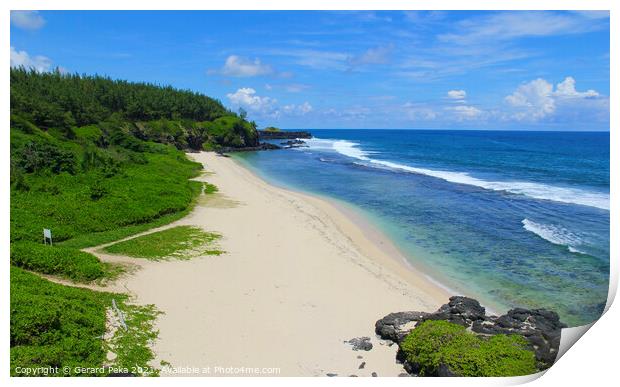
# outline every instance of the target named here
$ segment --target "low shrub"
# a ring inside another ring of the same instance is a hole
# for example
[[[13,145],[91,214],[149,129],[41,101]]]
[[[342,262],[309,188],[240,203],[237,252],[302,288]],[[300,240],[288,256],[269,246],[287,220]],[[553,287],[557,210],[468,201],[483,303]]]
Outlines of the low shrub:
[[[106,331],[106,309],[110,304],[113,296],[122,301],[126,296],[97,292],[85,289],[69,287],[56,284],[12,266],[11,270],[10,293],[10,349],[11,375],[19,376],[18,367],[60,367],[69,366],[71,369],[76,366],[87,367],[100,367],[105,360],[106,354],[104,349],[102,337]]]
[[[441,367],[446,367],[449,373],[459,376],[515,376],[531,374],[537,372],[536,361],[534,352],[528,348],[528,343],[523,337],[516,335],[505,335],[501,334],[488,337],[481,337],[469,332],[462,326],[445,321],[425,321],[412,330],[400,345],[401,349],[404,353],[407,361],[418,368],[420,376],[437,376]]]
[[[76,281],[92,281],[106,276],[106,266],[98,258],[91,254],[76,249],[39,244],[31,242],[11,243],[11,264],[27,270],[34,271],[45,274],[58,275]]]

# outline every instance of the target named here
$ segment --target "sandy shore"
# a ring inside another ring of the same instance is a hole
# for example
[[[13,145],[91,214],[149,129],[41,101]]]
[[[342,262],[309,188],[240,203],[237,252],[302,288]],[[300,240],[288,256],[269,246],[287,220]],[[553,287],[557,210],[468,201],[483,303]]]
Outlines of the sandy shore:
[[[138,304],[155,304],[163,313],[156,323],[161,335],[153,347],[157,357],[152,364],[159,367],[162,360],[174,367],[200,368],[189,374],[198,375],[225,376],[228,372],[215,367],[235,367],[258,368],[259,373],[249,372],[244,375],[312,376],[329,374],[368,376],[375,372],[380,376],[395,376],[405,371],[395,362],[396,346],[391,347],[374,336],[374,322],[390,312],[408,310],[434,311],[451,296],[423,275],[407,267],[396,249],[381,233],[326,201],[269,185],[229,158],[205,152],[189,156],[204,164],[207,173],[199,179],[216,185],[220,189],[217,194],[204,198],[189,216],[169,226],[183,224],[194,225],[224,235],[219,244],[226,253],[220,256],[201,257],[187,261],[153,262],[96,254],[106,260],[139,261],[139,269],[119,281],[114,287],[132,294]],[[371,337],[374,348],[369,351],[355,351],[343,341],[360,336]],[[271,373],[263,368],[278,368],[280,373]]]

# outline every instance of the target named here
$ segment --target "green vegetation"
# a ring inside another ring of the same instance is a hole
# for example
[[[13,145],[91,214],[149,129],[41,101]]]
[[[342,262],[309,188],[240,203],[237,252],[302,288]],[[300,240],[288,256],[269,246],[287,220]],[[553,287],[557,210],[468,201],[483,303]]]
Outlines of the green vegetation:
[[[145,258],[154,260],[170,258],[185,259],[204,254],[211,255],[219,255],[223,251],[212,248],[212,243],[221,237],[218,234],[205,232],[196,227],[188,226],[178,226],[175,227],[134,238],[114,244],[104,248],[105,252],[113,254],[126,255],[139,258]]]
[[[11,266],[11,295],[10,299],[11,317],[10,342],[11,346],[11,374],[16,375],[17,367],[61,367],[68,366],[72,368],[76,366],[97,367],[102,365],[106,354],[101,340],[106,330],[106,318],[105,309],[111,301],[112,294],[58,285]],[[118,295],[119,299],[126,296]]]
[[[93,255],[79,250],[69,248],[54,246],[46,246],[40,243],[24,242],[11,244],[11,264],[29,271],[34,271],[45,274],[55,274],[76,281],[91,281],[102,278],[110,273],[108,267]]]
[[[202,166],[187,159],[183,149],[215,149],[256,145],[258,138],[255,124],[228,110],[218,101],[197,93],[154,85],[112,80],[104,77],[28,71],[23,69],[11,69],[11,119],[10,123],[11,199],[11,366],[35,366],[66,364],[89,366],[102,365],[104,360],[101,336],[105,326],[105,310],[110,306],[109,295],[53,284],[23,270],[62,277],[81,282],[110,278],[118,269],[102,263],[95,257],[78,249],[114,241],[179,219],[190,211],[201,191],[212,194],[216,188],[190,179],[199,175]],[[53,230],[54,247],[41,245],[43,227]],[[147,353],[136,354],[127,349],[128,358],[144,364]],[[146,311],[134,311],[137,325],[146,324]],[[116,298],[121,308],[123,295]],[[145,338],[133,338],[139,343]]]
[[[26,132],[40,128],[47,132],[51,131],[70,139],[81,137],[103,146],[107,144],[123,146],[137,151],[143,145],[140,140],[174,145],[178,149],[188,148],[198,150],[206,148],[254,146],[258,144],[256,124],[245,119],[245,114],[238,115],[226,109],[219,101],[194,92],[149,84],[112,80],[105,77],[58,73],[39,73],[22,69],[11,69],[11,103],[12,127],[17,127]]]
[[[496,335],[489,337],[480,337],[466,331],[465,327],[441,320],[433,321],[428,320],[422,323],[412,330],[401,344],[401,349],[410,363],[418,365],[420,376],[428,376],[437,375],[440,365],[447,366],[450,371],[459,376],[515,376],[531,374],[537,372],[536,361],[533,351],[528,349],[527,342],[523,337],[515,335]]]
[[[208,183],[204,183],[204,187],[203,192],[206,194],[210,194],[218,192],[218,190],[217,186]]]
[[[159,375],[159,370],[155,369],[148,364],[155,356],[150,348],[153,341],[157,338],[158,334],[154,327],[154,322],[157,316],[160,312],[156,310],[154,305],[134,305],[123,302],[118,305],[118,308],[125,318],[127,329],[120,327],[114,332],[113,336],[107,344],[108,349],[116,356],[109,365],[118,368],[127,369],[133,373],[142,376],[155,376]]]
[[[91,290],[58,285],[15,267],[11,267],[11,295],[10,299],[11,319],[10,339],[11,349],[11,376],[26,376],[23,370],[39,367],[59,367],[59,371],[48,376],[73,376],[77,375],[98,376],[105,374],[106,370],[85,374],[78,371],[75,367],[98,368],[105,366],[125,367],[131,372],[141,374],[156,374],[156,370],[149,369],[147,362],[153,358],[153,354],[149,347],[150,342],[158,335],[153,328],[153,321],[157,313],[152,305],[138,306],[127,304],[127,295],[91,291]],[[113,298],[124,315],[128,330],[119,327],[108,345],[103,339],[106,331],[106,309],[111,308]],[[106,360],[109,349],[116,356],[111,363]],[[68,367],[66,373],[63,367]]]
[[[264,128],[264,131],[271,132],[280,132],[281,130],[282,129],[275,127],[271,126]]]

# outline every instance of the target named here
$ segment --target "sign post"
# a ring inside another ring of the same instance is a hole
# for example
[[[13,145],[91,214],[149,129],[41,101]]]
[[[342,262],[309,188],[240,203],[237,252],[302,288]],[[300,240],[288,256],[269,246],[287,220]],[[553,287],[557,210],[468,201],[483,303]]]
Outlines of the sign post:
[[[48,241],[50,246],[52,246],[53,245],[52,240],[52,234],[50,229],[43,229],[43,237],[44,245],[45,243],[47,246]]]

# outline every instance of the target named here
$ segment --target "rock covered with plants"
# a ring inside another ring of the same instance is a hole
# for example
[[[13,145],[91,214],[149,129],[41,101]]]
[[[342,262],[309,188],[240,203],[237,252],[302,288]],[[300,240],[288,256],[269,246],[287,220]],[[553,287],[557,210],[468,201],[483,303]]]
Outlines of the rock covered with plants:
[[[375,331],[381,338],[393,341],[399,345],[397,359],[403,363],[406,370],[411,374],[422,376],[513,376],[530,374],[547,369],[553,364],[557,355],[562,328],[566,327],[555,312],[542,309],[528,309],[516,308],[499,317],[486,315],[486,310],[475,300],[467,297],[455,296],[433,313],[411,311],[391,313],[376,322]]]

